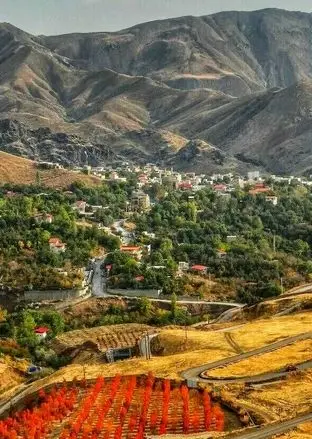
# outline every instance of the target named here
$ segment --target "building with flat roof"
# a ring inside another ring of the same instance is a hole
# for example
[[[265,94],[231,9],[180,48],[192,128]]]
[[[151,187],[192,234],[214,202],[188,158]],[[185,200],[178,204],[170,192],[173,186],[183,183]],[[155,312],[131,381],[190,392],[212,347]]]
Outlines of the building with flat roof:
[[[131,200],[131,207],[132,211],[139,212],[144,212],[149,210],[151,206],[150,198],[148,194],[146,194],[142,191],[136,191],[132,193]]]

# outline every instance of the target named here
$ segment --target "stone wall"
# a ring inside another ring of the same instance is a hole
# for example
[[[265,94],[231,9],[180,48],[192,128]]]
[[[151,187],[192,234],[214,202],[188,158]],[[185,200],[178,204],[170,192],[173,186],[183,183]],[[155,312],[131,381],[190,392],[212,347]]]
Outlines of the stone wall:
[[[73,290],[75,289],[69,290],[57,290],[35,291],[26,291],[20,296],[19,300],[22,301],[30,302],[53,301],[62,301],[66,300],[75,299],[83,296],[88,292],[88,287],[83,289]]]

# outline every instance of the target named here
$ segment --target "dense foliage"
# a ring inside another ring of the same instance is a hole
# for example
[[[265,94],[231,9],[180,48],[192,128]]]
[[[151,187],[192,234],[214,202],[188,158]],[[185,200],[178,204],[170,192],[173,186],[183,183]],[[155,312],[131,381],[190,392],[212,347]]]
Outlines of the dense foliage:
[[[138,236],[145,231],[156,233],[155,239],[151,240],[152,250],[149,260],[151,264],[164,265],[169,269],[176,267],[178,262],[187,262],[191,264],[202,264],[207,266],[208,274],[219,281],[231,283],[241,300],[252,302],[263,297],[278,295],[281,291],[281,278],[285,287],[289,287],[310,277],[312,273],[311,253],[312,245],[312,191],[300,186],[276,185],[274,189],[279,198],[276,207],[262,195],[252,196],[245,190],[236,189],[230,196],[222,197],[209,188],[195,193],[178,191],[172,191],[158,203],[156,203],[150,212],[136,218]],[[179,294],[184,293],[180,278]],[[142,234],[141,241],[147,241]]]
[[[113,250],[119,247],[119,238],[108,235],[98,227],[99,222],[110,223],[124,210],[130,187],[122,184],[103,185],[94,189],[86,187],[82,183],[72,184],[71,191],[56,191],[45,188],[31,187],[13,187],[5,186],[0,191],[0,283],[4,288],[22,289],[73,288],[81,285],[83,274],[80,268],[86,266],[91,255],[101,247],[109,250]],[[101,207],[94,213],[95,217],[94,227],[82,227],[79,222],[78,214],[73,208],[75,202],[82,199],[90,204],[95,203]],[[50,237],[56,237],[66,244],[66,251],[62,253],[52,252],[49,246]],[[38,222],[36,216],[48,214],[53,216],[53,223]]]

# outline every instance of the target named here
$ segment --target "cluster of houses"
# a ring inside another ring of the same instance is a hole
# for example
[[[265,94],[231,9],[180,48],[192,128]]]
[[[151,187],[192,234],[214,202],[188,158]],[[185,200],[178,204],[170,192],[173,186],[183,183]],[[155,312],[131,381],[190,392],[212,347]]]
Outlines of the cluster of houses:
[[[193,172],[187,172],[183,173],[177,172],[172,169],[161,169],[157,165],[149,164],[142,166],[125,164],[124,166],[120,166],[115,169],[109,168],[92,168],[91,172],[106,181],[126,181],[125,174],[130,173],[135,174],[137,179],[137,190],[132,195],[129,205],[130,212],[143,212],[149,210],[151,203],[149,197],[144,191],[147,187],[156,183],[161,185],[166,184],[171,184],[174,189],[179,189],[182,191],[189,191],[196,192],[210,186],[220,197],[229,198],[237,186],[243,189],[247,186],[252,186],[248,193],[254,196],[262,194],[266,195],[267,201],[275,205],[279,202],[271,188],[266,186],[263,179],[258,171],[249,172],[245,178],[230,173],[224,174],[216,174],[209,176],[205,174],[197,174]],[[290,177],[281,177],[271,176],[274,181],[282,181],[290,183],[296,179],[299,183],[312,185],[312,180],[311,182],[302,178]]]

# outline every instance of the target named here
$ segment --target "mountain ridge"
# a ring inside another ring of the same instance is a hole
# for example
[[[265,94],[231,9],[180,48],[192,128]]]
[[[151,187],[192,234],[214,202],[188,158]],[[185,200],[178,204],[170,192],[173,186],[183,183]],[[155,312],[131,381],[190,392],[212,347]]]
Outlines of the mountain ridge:
[[[264,171],[279,173],[308,173],[312,168],[312,150],[309,146],[312,137],[311,114],[312,47],[311,43],[312,14],[272,9],[250,12],[222,12],[208,16],[197,17],[189,16],[140,24],[117,32],[101,32],[52,36],[34,36],[9,24],[0,24],[0,121],[12,120],[13,124],[1,124],[7,128],[0,140],[0,148],[35,159],[50,158],[66,164],[85,164],[86,159],[92,164],[101,164],[111,157],[128,160],[155,161],[159,164],[213,170],[240,171],[257,166]],[[193,145],[212,145],[224,159],[220,160],[208,150]],[[33,133],[42,128],[50,130],[44,142]],[[187,154],[179,153],[179,148],[191,148]],[[25,140],[29,131],[31,141]],[[193,160],[188,162],[190,150]],[[5,143],[7,137],[15,140]]]

